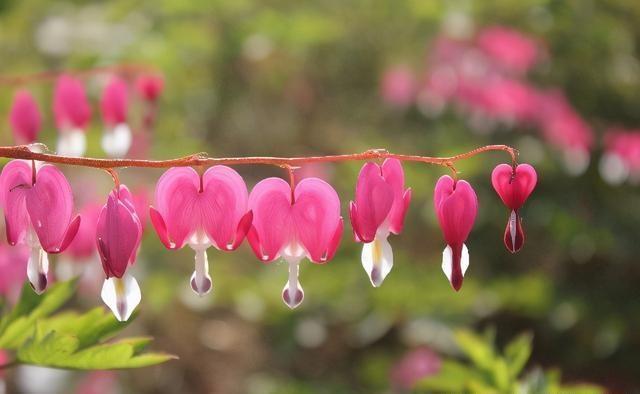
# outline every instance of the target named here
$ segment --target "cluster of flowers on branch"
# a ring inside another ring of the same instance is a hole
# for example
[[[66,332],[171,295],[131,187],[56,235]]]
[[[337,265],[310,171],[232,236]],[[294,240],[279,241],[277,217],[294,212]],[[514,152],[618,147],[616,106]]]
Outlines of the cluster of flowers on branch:
[[[156,73],[142,72],[136,68],[119,67],[93,70],[101,77],[102,90],[99,105],[104,128],[101,140],[101,147],[108,157],[117,158],[126,157],[132,146],[134,136],[130,111],[134,97],[141,103],[141,120],[135,124],[142,140],[155,122],[157,101],[163,89],[163,78]],[[92,110],[81,75],[63,74],[46,74],[30,76],[35,79],[55,79],[52,103],[52,109],[55,126],[58,132],[56,151],[59,155],[79,157],[84,155],[87,147],[86,133],[91,120]],[[14,94],[9,116],[10,126],[17,144],[30,144],[38,141],[43,122],[43,114],[35,98],[29,90],[20,87]],[[4,82],[29,83],[29,79],[14,81],[0,81]]]
[[[266,264],[281,258],[288,263],[288,279],[282,291],[282,299],[291,308],[297,307],[305,296],[298,278],[301,260],[305,259],[322,265],[333,258],[341,241],[344,226],[339,195],[332,186],[319,178],[309,177],[296,182],[293,165],[322,161],[365,160],[356,184],[354,201],[348,207],[355,241],[363,243],[362,264],[373,286],[379,287],[393,266],[393,255],[388,236],[401,233],[411,198],[411,189],[405,189],[402,161],[413,161],[446,166],[453,170],[455,176],[443,175],[434,188],[434,207],[446,244],[442,260],[442,269],[455,291],[460,290],[469,262],[469,253],[465,242],[473,226],[478,208],[478,201],[472,185],[458,178],[453,162],[485,151],[500,150],[509,152],[514,162],[497,166],[492,175],[492,186],[510,211],[503,240],[507,249],[514,253],[522,247],[524,239],[520,209],[536,185],[536,173],[531,165],[515,163],[515,151],[508,146],[496,145],[483,147],[467,153],[447,158],[401,155],[374,149],[360,154],[298,158],[234,158],[220,159],[195,156],[165,161],[89,159],[65,157],[33,152],[25,147],[0,147],[0,156],[15,158],[4,167],[0,176],[0,203],[4,211],[7,239],[11,245],[25,244],[30,251],[26,275],[37,294],[47,288],[48,255],[60,253],[70,246],[82,223],[80,216],[74,216],[74,203],[70,185],[60,170],[51,163],[61,163],[106,169],[112,176],[115,184],[99,214],[95,226],[95,241],[105,276],[101,294],[103,300],[119,320],[127,320],[141,299],[140,287],[128,270],[136,261],[142,234],[141,216],[147,211],[160,240],[167,249],[178,249],[187,245],[195,251],[194,271],[190,281],[193,291],[202,296],[211,291],[213,284],[209,271],[207,249],[212,246],[221,251],[235,251],[245,238],[258,259]],[[121,184],[114,168],[122,166],[170,167],[157,182],[153,206],[140,207],[127,187]],[[262,180],[249,192],[244,180],[234,169],[222,164],[272,164],[288,169],[289,182],[275,177]],[[204,172],[200,169],[215,163]]]
[[[417,74],[405,65],[392,66],[383,74],[381,82],[381,97],[389,106],[402,109],[414,104],[427,117],[438,117],[449,107],[466,118],[471,129],[482,133],[491,132],[499,127],[508,128],[528,129],[536,131],[542,140],[561,152],[566,167],[569,173],[576,175],[583,173],[590,163],[592,152],[596,147],[596,136],[593,129],[571,104],[561,89],[553,87],[541,87],[529,79],[528,74],[548,57],[539,41],[520,32],[503,26],[491,26],[480,30],[473,37],[457,38],[444,34],[437,37],[431,46],[424,69]],[[601,144],[604,152],[599,164],[602,179],[612,184],[619,184],[628,180],[634,183],[640,182],[639,167],[640,135],[637,130],[611,129],[605,133]]]

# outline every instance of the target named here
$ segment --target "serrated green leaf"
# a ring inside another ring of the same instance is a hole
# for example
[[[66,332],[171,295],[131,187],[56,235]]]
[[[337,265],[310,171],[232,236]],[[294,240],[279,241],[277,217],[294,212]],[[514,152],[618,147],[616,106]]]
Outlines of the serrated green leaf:
[[[486,339],[468,330],[459,330],[454,333],[456,343],[470,360],[478,367],[486,371],[491,371],[496,359],[492,344],[488,343]]]
[[[516,378],[520,373],[526,364],[531,354],[532,335],[529,333],[525,333],[518,336],[505,346],[504,354],[511,378]]]
[[[36,295],[28,285],[24,286],[19,302],[10,314],[5,317],[0,325],[0,348],[7,349],[15,349],[21,345],[33,332],[33,327],[36,321],[51,314],[71,298],[75,289],[76,279],[71,281],[56,283],[48,289],[46,293],[40,296]]]

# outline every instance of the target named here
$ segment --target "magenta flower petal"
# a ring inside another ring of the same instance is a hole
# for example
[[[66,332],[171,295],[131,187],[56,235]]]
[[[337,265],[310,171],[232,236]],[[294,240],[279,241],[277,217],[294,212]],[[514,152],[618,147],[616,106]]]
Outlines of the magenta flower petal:
[[[31,222],[43,249],[50,253],[59,253],[70,223],[73,210],[73,197],[71,187],[62,172],[57,168],[51,165],[45,164],[37,171],[35,183],[26,195],[26,206]]]
[[[65,129],[74,128],[84,130],[89,122],[91,114],[91,109],[82,82],[68,75],[62,75],[57,80],[54,93],[54,100],[53,109],[58,129]]]
[[[364,164],[360,172],[356,186],[355,206],[356,205],[355,227],[358,228],[358,237],[364,242],[372,242],[378,229],[388,216],[393,204],[394,198],[394,192],[392,186],[386,182],[382,175],[380,166],[371,162]]]
[[[165,221],[160,213],[154,208],[150,206],[149,212],[149,216],[153,226],[160,239],[164,246],[168,249],[177,249],[177,247],[169,238],[168,232]]]
[[[336,252],[341,240],[344,228],[344,221],[341,217],[336,228],[334,234],[328,247],[327,252],[326,261],[332,260]]]
[[[136,81],[136,89],[139,95],[146,100],[152,102],[156,101],[162,92],[164,87],[164,81],[162,76],[157,74],[149,74],[140,76]]]
[[[126,123],[128,110],[128,98],[127,85],[124,80],[116,76],[113,76],[104,89],[100,103],[102,112],[103,122],[108,126],[112,127],[122,123]]]
[[[29,218],[26,207],[26,193],[31,188],[32,178],[32,171],[31,166],[24,161],[18,160],[12,160],[4,167],[0,176],[0,202],[4,211],[6,232],[8,244],[15,245],[23,240],[26,234],[29,224]]]
[[[244,180],[235,170],[225,166],[213,166],[206,171],[203,177],[203,183],[204,189],[201,195],[200,207],[202,224],[208,235],[218,249],[229,251],[237,240],[236,237],[239,224],[247,212],[248,193]]]
[[[404,174],[401,162],[396,159],[386,159],[382,166],[382,175],[387,183],[390,185],[393,191],[393,204],[389,213],[390,225],[390,231],[397,235],[401,233],[403,227],[406,214],[410,201],[411,194],[409,189],[404,190]]]
[[[228,250],[232,251],[238,248],[251,228],[253,217],[253,212],[249,211],[242,217],[238,224],[233,244],[227,247],[227,251]]]
[[[79,230],[81,223],[81,217],[78,215],[73,219],[69,225],[58,250],[58,253],[63,251],[67,249],[67,248],[71,243],[74,239]]]
[[[28,144],[36,141],[39,132],[41,128],[41,114],[37,104],[31,93],[25,90],[20,90],[15,93],[12,106],[10,112],[9,119],[15,140],[19,143],[24,143]]]
[[[281,250],[293,235],[291,217],[291,189],[287,182],[279,178],[272,177],[263,180],[254,186],[248,200],[249,209],[253,212],[253,224],[248,237],[249,242],[256,255],[260,260],[268,262],[278,258]]]
[[[323,263],[327,261],[329,253],[329,249],[332,245],[337,226],[340,220],[340,201],[338,195],[331,185],[318,178],[306,178],[299,182],[295,189],[295,201],[293,207],[293,221],[298,239],[307,251],[310,260],[317,263]]]
[[[166,229],[166,235],[170,242],[177,249],[181,248],[192,234],[197,231],[201,221],[197,199],[200,188],[200,178],[194,169],[186,167],[170,168],[163,174],[157,183],[155,196],[156,200],[156,210],[162,218]],[[165,236],[160,234],[161,227],[157,215],[154,219],[154,212],[150,211],[151,219],[161,239]]]
[[[537,175],[535,170],[530,164],[521,164],[516,167],[514,172],[513,167],[507,164],[501,164],[496,166],[492,173],[492,185],[506,206],[512,210],[517,210],[521,208],[536,186],[537,180]]]
[[[141,240],[142,228],[130,198],[130,194],[126,186],[121,185],[119,191],[112,191],[109,195],[107,203],[102,210],[98,222],[96,231],[97,245],[107,279],[113,277],[122,278],[129,264],[133,263]]]

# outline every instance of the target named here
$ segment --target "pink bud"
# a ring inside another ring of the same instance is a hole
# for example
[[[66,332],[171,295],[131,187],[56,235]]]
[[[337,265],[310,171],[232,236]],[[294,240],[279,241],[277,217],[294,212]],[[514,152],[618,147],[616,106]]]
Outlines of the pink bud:
[[[461,288],[464,276],[469,264],[469,255],[465,242],[473,226],[477,214],[478,202],[475,192],[469,183],[463,180],[457,181],[446,175],[440,178],[435,186],[434,197],[434,208],[447,245],[443,253],[442,269],[449,280],[453,288],[457,291]]]
[[[128,105],[128,100],[127,85],[124,80],[116,76],[113,76],[104,89],[101,100],[101,110],[104,123],[109,127],[113,127],[120,124],[126,123],[127,119]]]
[[[505,245],[510,252],[515,253],[521,249],[524,243],[524,232],[521,223],[521,219],[519,211],[536,186],[537,180],[537,175],[535,170],[530,164],[520,164],[514,169],[511,165],[505,164],[501,164],[496,166],[492,173],[492,183],[493,187],[503,202],[510,210],[510,214],[504,235],[504,241]]]
[[[162,76],[158,74],[147,74],[139,76],[136,82],[136,89],[139,95],[146,100],[152,102],[156,101],[159,97],[163,90],[164,86],[164,80]]]
[[[14,136],[16,142],[22,144],[29,144],[36,141],[41,127],[41,114],[37,104],[32,95],[27,90],[20,90],[15,93],[9,117],[11,126]]]

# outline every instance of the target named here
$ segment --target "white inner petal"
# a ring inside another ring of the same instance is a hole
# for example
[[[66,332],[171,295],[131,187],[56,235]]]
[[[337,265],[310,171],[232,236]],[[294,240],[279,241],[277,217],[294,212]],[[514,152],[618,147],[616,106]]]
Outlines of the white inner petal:
[[[56,151],[59,155],[77,157],[83,156],[86,150],[86,137],[84,132],[79,129],[62,130],[58,138]]]
[[[212,289],[212,280],[209,274],[209,268],[208,259],[206,251],[206,248],[195,248],[195,262],[194,271],[191,277],[190,282],[193,291],[201,297],[209,293]]]
[[[125,157],[131,146],[132,142],[132,134],[128,125],[123,123],[115,126],[114,128],[105,130],[102,136],[101,143],[102,148],[107,155],[112,158],[121,158]]]
[[[30,255],[27,266],[27,276],[32,287],[37,294],[41,294],[46,290],[47,284],[47,277],[49,266],[48,255],[39,245],[36,247],[31,247],[30,251]]]
[[[377,234],[372,242],[364,244],[362,249],[361,260],[363,267],[369,276],[371,282],[374,287],[379,287],[391,270],[393,266],[393,254],[391,246],[386,236],[379,236]]]
[[[515,249],[516,240],[517,226],[517,217],[516,213],[513,209],[510,214],[509,223],[509,229],[512,243],[512,247]]]
[[[452,271],[452,261],[453,255],[451,247],[447,245],[443,252],[442,269],[447,278],[451,283]],[[464,276],[469,266],[469,253],[466,244],[463,244],[460,263],[462,275]]]
[[[104,302],[111,310],[119,321],[127,321],[141,300],[141,292],[138,284],[134,277],[127,273],[121,278],[117,278],[113,277],[105,280],[101,292],[101,297]]]
[[[288,280],[283,289],[282,294],[283,301],[289,308],[293,309],[300,305],[304,298],[304,292],[299,281],[299,265],[302,257],[294,258],[290,257],[285,259],[288,263]]]

